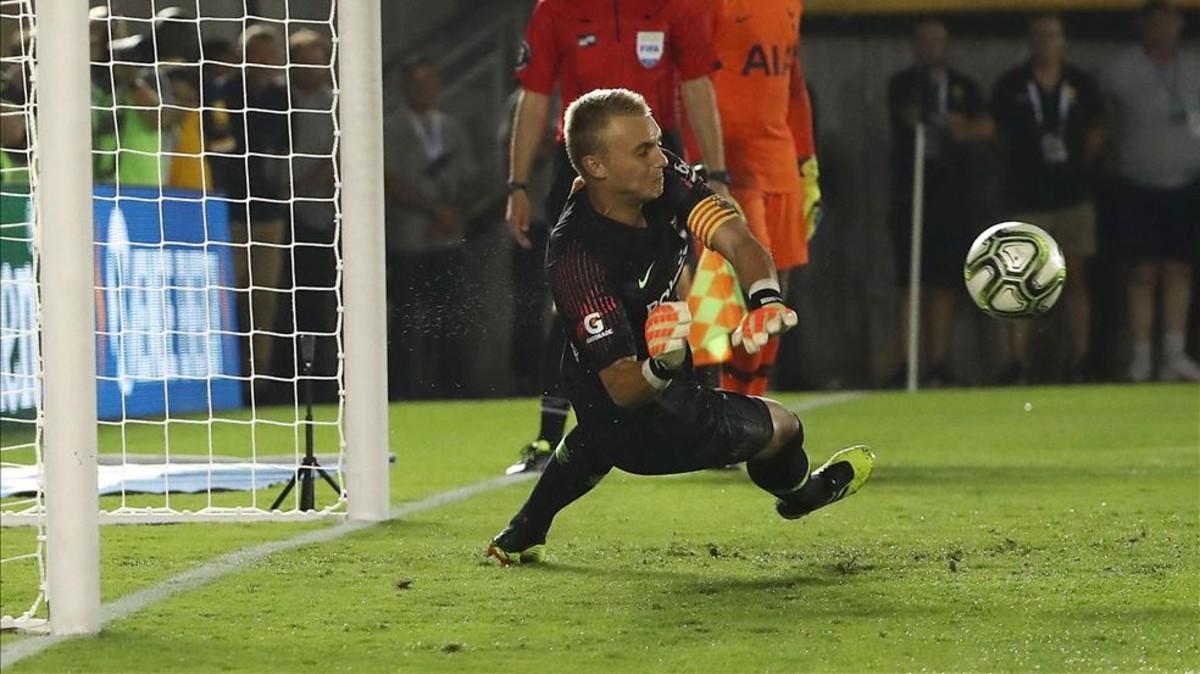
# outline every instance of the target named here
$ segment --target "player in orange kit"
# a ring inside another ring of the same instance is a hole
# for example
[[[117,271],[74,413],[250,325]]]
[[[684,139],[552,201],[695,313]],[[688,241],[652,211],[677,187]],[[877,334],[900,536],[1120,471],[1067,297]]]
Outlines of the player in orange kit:
[[[808,262],[808,240],[815,230],[820,211],[820,193],[813,135],[812,110],[798,48],[803,0],[716,0],[713,14],[715,42],[722,67],[711,76],[716,91],[725,144],[725,157],[732,195],[741,206],[753,235],[769,250],[777,266],[781,288],[787,292],[788,270]],[[777,355],[780,338],[776,337],[751,354],[744,346],[737,346],[721,371],[721,387],[748,395],[763,395]]]

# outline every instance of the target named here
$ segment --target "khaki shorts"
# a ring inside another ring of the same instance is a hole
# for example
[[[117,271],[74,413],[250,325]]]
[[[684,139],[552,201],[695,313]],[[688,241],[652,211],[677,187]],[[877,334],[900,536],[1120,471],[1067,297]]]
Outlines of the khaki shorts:
[[[1027,212],[1016,215],[1017,220],[1039,226],[1051,234],[1067,257],[1075,256],[1088,257],[1097,251],[1096,234],[1096,214],[1093,202],[1086,201],[1077,205],[1055,210]]]

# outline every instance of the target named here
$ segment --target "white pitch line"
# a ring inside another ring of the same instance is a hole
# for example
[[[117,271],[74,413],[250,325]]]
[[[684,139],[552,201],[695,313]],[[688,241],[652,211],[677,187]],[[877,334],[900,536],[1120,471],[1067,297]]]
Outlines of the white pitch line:
[[[866,392],[858,391],[850,391],[842,393],[831,394],[809,399],[788,407],[788,409],[794,412],[800,412],[843,403],[858,399],[868,395]]]
[[[180,593],[199,588],[229,574],[244,570],[270,555],[310,544],[325,543],[373,526],[375,522],[356,522],[343,523],[299,535],[289,539],[269,542],[235,551],[203,565],[170,578],[156,585],[122,597],[102,607],[102,626],[130,616]],[[534,478],[537,473],[523,473],[481,481],[471,485],[438,493],[424,499],[396,506],[389,513],[389,520],[397,519],[461,501],[480,494]],[[81,635],[46,635],[29,637],[0,649],[0,668],[5,669],[56,644],[79,637]]]
[[[305,533],[289,539],[269,542],[229,553],[213,561],[170,578],[154,586],[122,597],[102,607],[102,626],[128,617],[183,592],[199,588],[225,576],[245,569],[270,555],[305,545],[328,542],[374,526],[376,522],[344,522],[333,526]],[[521,473],[486,480],[470,485],[438,493],[424,499],[396,506],[388,513],[390,521],[468,499],[477,495],[536,477],[538,473]],[[45,635],[28,637],[0,649],[0,669],[6,669],[59,643],[77,638],[83,635]],[[865,396],[863,392],[847,392],[810,399],[789,407],[794,413],[847,402]]]

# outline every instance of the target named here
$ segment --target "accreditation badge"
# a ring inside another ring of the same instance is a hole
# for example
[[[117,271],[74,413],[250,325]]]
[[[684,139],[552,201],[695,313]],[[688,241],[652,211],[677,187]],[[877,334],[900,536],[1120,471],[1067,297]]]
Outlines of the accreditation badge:
[[[1065,140],[1061,135],[1051,133],[1047,133],[1042,135],[1042,152],[1044,161],[1048,164],[1064,163],[1068,161],[1069,157],[1069,152]]]
[[[665,33],[661,31],[639,31],[636,35],[636,47],[638,60],[644,68],[652,68],[660,62],[664,54],[665,46]]]
[[[1188,115],[1188,125],[1193,136],[1200,139],[1200,111],[1190,111]]]

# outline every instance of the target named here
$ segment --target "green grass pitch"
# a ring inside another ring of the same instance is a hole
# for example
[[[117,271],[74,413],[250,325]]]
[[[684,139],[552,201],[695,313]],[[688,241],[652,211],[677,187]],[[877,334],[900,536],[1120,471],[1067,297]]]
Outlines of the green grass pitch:
[[[11,667],[11,672],[496,672],[1180,671],[1200,669],[1200,390],[1192,384],[945,391],[916,394],[872,394],[803,412],[810,454],[816,464],[842,445],[865,442],[879,453],[876,473],[860,494],[798,522],[784,522],[740,470],[648,479],[613,473],[594,492],[561,514],[548,542],[548,565],[502,568],[481,561],[482,548],[525,498],[531,483],[510,486],[328,542],[287,552],[112,624],[98,637],[66,642]],[[537,402],[523,401],[403,404],[392,408],[392,500],[399,504],[498,475],[533,428]],[[104,527],[102,534],[103,600],[112,601],[233,550],[327,524],[262,524]],[[0,608],[9,613],[23,609],[36,579],[30,570],[6,569],[0,580]],[[5,529],[0,550],[6,557],[32,545],[31,531]],[[809,397],[782,396],[790,404]]]

